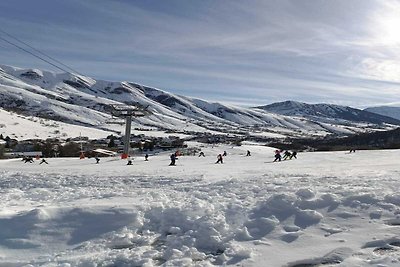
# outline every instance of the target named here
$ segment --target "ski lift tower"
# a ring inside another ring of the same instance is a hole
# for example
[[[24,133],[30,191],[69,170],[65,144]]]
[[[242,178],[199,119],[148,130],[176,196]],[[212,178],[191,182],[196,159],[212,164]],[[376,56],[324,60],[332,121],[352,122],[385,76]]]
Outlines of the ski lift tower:
[[[124,141],[124,148],[123,153],[121,156],[122,160],[128,158],[129,154],[130,145],[131,129],[132,117],[140,117],[145,116],[147,112],[145,108],[138,104],[134,106],[121,104],[114,104],[116,105],[111,105],[112,110],[111,111],[112,115],[117,117],[121,117],[125,118],[126,123]]]

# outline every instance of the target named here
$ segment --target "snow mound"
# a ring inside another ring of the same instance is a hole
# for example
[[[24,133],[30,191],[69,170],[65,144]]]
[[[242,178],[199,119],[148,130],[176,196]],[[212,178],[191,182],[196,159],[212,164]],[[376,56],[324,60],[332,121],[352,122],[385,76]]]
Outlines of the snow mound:
[[[360,151],[350,162],[342,152],[326,153],[304,153],[299,155],[299,159],[275,164],[264,164],[266,155],[273,157],[273,148],[260,147],[252,150],[252,158],[242,156],[249,147],[203,146],[202,151],[209,156],[225,150],[229,153],[223,165],[214,164],[214,157],[180,157],[177,167],[169,167],[169,153],[154,155],[149,162],[135,161],[133,166],[126,166],[126,161],[104,158],[99,165],[89,159],[48,159],[49,165],[43,166],[36,163],[26,165],[18,159],[0,161],[0,266],[171,266],[213,266],[217,265],[270,266],[319,266],[323,265],[354,266],[398,266],[400,254],[398,228],[400,224],[400,206],[398,200],[399,177],[397,157],[398,151]],[[372,157],[375,165],[369,164]],[[321,168],[314,168],[317,162]]]

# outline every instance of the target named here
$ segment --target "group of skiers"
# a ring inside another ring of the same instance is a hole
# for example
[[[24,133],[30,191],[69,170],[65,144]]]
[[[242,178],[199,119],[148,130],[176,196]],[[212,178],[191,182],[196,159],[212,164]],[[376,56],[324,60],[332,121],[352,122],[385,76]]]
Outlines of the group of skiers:
[[[294,151],[291,152],[287,150],[285,151],[277,149],[276,151],[275,149],[275,157],[274,162],[281,161],[282,159],[285,160],[290,160],[294,158],[297,159],[297,153],[298,152]],[[283,157],[281,156],[282,152],[283,152]]]
[[[22,159],[23,162],[24,160],[24,163],[33,163],[34,162],[32,157],[28,156],[24,156]]]
[[[285,151],[277,149],[276,151],[275,149],[275,158],[273,162],[281,161],[282,159],[285,160],[289,160],[294,158],[297,159],[297,153],[298,152],[294,151],[291,152],[287,150]],[[175,151],[177,152],[171,154],[170,157],[171,162],[170,162],[169,166],[175,166],[176,164],[176,160],[178,160],[178,156],[180,156],[181,155],[179,151]],[[224,157],[228,156],[227,155],[227,151],[222,151],[224,152],[217,155],[217,160],[214,164],[223,164],[224,162]],[[24,156],[22,160],[25,163],[32,163],[34,162],[32,157],[28,156]],[[129,157],[126,165],[133,165],[133,161]],[[99,164],[100,160],[100,159],[97,154],[94,158],[95,158],[96,162],[96,164]],[[40,164],[39,162],[40,165],[44,163],[47,164],[49,163],[43,158],[42,157]],[[204,151],[200,151],[199,153],[199,157],[205,157]],[[251,156],[251,152],[247,149],[246,157],[247,157]],[[144,158],[146,162],[147,160],[148,162],[149,154],[145,154]],[[283,153],[283,158],[282,156]]]
[[[132,165],[132,160],[133,159],[129,158],[127,164],[128,165]],[[144,157],[145,161],[148,161],[149,155],[147,154],[146,153]]]
[[[275,159],[273,162],[281,161],[282,159],[285,160],[297,159],[297,152],[295,151],[289,152],[291,151],[285,150],[287,151],[280,150],[276,149],[278,150],[275,150]],[[223,164],[224,162],[224,157],[228,156],[226,151],[224,151],[224,152],[217,155],[217,160],[214,164]],[[175,166],[177,158],[177,157],[176,153],[172,153],[170,157],[171,161],[170,166]],[[204,151],[200,151],[198,157],[205,157]],[[246,157],[247,157],[251,156],[251,152],[247,149]],[[283,158],[281,155],[283,153]]]
[[[32,163],[34,162],[32,157],[30,156],[24,156],[22,159],[23,162],[24,160],[24,163]],[[44,163],[47,164],[49,163],[43,158],[42,158],[39,164],[40,165]]]

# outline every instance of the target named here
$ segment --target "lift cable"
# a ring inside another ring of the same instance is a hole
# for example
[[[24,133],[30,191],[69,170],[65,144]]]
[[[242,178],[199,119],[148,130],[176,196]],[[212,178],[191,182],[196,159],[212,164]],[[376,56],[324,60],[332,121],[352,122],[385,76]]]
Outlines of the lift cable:
[[[65,67],[75,73],[81,75],[79,72],[65,64],[51,56],[37,49],[31,45],[25,42],[9,33],[0,28],[0,32],[17,41],[23,44],[36,52],[61,65]]]
[[[21,50],[43,61],[53,66],[58,69],[71,74],[71,72],[65,69],[60,67],[53,63],[43,58],[20,46],[0,36],[0,39],[11,45],[16,47]]]

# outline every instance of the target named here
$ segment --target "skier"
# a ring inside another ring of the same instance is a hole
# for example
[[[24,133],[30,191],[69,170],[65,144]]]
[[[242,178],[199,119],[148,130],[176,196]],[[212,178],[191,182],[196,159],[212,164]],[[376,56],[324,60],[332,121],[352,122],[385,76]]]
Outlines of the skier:
[[[97,155],[95,156],[96,164],[99,164],[100,159]]]
[[[24,163],[30,162],[28,163],[33,163],[33,161],[32,157],[29,156],[24,158]]]
[[[280,155],[281,151],[279,150],[275,150],[275,158],[274,162],[279,161],[281,161],[281,153]]]
[[[247,152],[246,156],[251,156],[251,153],[248,149]]]
[[[146,153],[144,159],[145,157],[145,161],[149,161],[148,160],[149,155],[147,154]]]
[[[223,164],[223,155],[219,154],[218,154],[217,158],[217,162],[214,164],[219,164],[219,163]]]
[[[355,152],[354,153],[356,152],[355,149],[350,149],[350,152],[349,153]]]
[[[170,162],[169,166],[175,166],[176,160],[177,158],[174,152],[173,154],[171,154],[170,158],[171,160],[171,164]]]
[[[227,156],[227,152],[225,151],[224,151],[222,156],[225,156],[223,157]]]
[[[39,165],[44,164],[42,163],[48,164],[48,163],[43,157],[41,161],[39,164]]]
[[[202,157],[200,156],[205,157],[204,151],[203,153],[202,150],[199,154],[199,157]]]
[[[291,159],[292,154],[287,150],[284,152],[283,160]]]
[[[127,163],[127,165],[132,165],[132,160],[130,158]]]
[[[296,151],[293,151],[290,157],[291,160],[294,156],[295,159],[297,159],[297,155],[296,157],[297,153]]]

